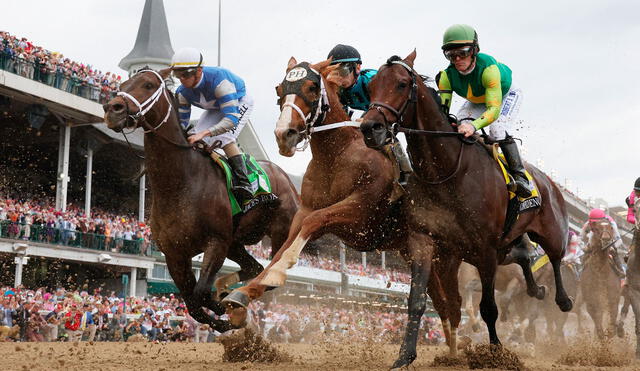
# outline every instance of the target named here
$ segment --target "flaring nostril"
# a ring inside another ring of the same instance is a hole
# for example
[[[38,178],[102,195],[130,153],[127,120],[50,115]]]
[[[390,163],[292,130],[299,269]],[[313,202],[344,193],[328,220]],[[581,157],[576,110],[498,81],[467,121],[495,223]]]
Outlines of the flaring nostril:
[[[116,113],[119,113],[123,111],[124,109],[124,105],[119,103],[116,103],[111,106],[112,111]]]
[[[298,131],[294,129],[288,129],[286,133],[286,136],[289,137],[296,136],[298,135]]]

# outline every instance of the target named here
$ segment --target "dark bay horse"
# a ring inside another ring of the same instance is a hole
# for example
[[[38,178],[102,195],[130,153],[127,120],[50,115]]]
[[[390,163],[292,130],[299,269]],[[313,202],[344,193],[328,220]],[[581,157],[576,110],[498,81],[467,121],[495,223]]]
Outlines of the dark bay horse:
[[[146,172],[149,176],[152,200],[151,217],[151,227],[154,239],[165,256],[169,271],[188,307],[190,313],[198,322],[210,324],[220,332],[230,329],[229,322],[215,321],[201,309],[206,307],[221,315],[226,309],[211,297],[213,280],[227,258],[239,264],[242,269],[232,275],[236,280],[243,281],[254,277],[264,269],[246,250],[244,246],[257,243],[267,234],[272,240],[272,254],[280,248],[287,237],[291,222],[299,204],[299,198],[293,185],[284,171],[271,162],[260,162],[270,179],[273,193],[279,198],[276,202],[260,204],[235,220],[231,213],[231,207],[227,193],[225,174],[210,158],[197,151],[187,142],[179,121],[173,95],[165,87],[164,80],[169,76],[170,70],[166,69],[158,72],[147,70],[141,71],[122,84],[120,93],[104,106],[106,123],[110,129],[119,132],[126,128],[142,127],[145,131],[144,142]],[[204,252],[200,277],[197,281],[192,270],[192,257]],[[234,280],[227,277],[223,280],[228,284]]]
[[[572,302],[563,288],[560,266],[567,242],[568,228],[567,214],[561,192],[545,174],[531,166],[526,167],[534,178],[542,199],[542,207],[521,214],[508,233],[503,236],[508,200],[508,193],[503,176],[497,164],[489,154],[487,148],[477,143],[462,141],[442,112],[436,98],[413,68],[416,51],[406,58],[392,57],[380,69],[368,86],[372,104],[361,126],[367,144],[378,148],[385,143],[393,129],[425,131],[420,134],[407,133],[408,150],[412,159],[415,175],[410,181],[420,186],[411,199],[428,211],[423,228],[430,233],[442,258],[458,263],[463,259],[478,268],[482,284],[481,315],[488,327],[491,344],[500,344],[494,325],[498,316],[494,293],[494,279],[497,263],[503,262],[508,251],[526,251],[522,237],[526,232],[532,240],[540,244],[548,255],[553,266],[556,289],[555,301],[563,312],[571,310]],[[536,285],[530,269],[528,254],[516,254],[515,260],[523,269],[529,295],[544,298],[544,288]],[[458,283],[455,274],[448,277],[440,276],[446,294],[455,291],[447,285]],[[416,340],[406,337],[402,349]],[[409,309],[420,310],[412,302],[410,297]],[[423,315],[420,311],[409,315]]]
[[[399,250],[404,259],[410,264],[413,276],[410,292],[412,299],[410,313],[425,312],[427,286],[447,333],[448,323],[446,304],[441,292],[437,276],[429,269],[432,258],[432,242],[425,229],[423,219],[426,211],[405,200],[394,201],[394,165],[384,154],[365,145],[357,123],[350,122],[338,98],[336,85],[325,79],[335,66],[329,66],[330,60],[311,65],[291,58],[286,69],[286,77],[277,88],[281,112],[275,132],[281,155],[292,156],[302,139],[308,139],[313,156],[304,175],[301,194],[302,204],[295,217],[287,240],[266,269],[246,286],[237,289],[223,300],[247,305],[249,301],[260,297],[266,288],[282,286],[286,279],[286,270],[295,264],[301,251],[307,242],[328,233],[335,234],[354,250],[365,251],[392,249]],[[416,337],[421,316],[410,316],[406,331],[409,337]],[[411,362],[416,356],[415,343],[407,354]],[[448,342],[452,351],[456,349],[455,336],[449,336]],[[456,292],[453,305],[459,306],[459,296]]]

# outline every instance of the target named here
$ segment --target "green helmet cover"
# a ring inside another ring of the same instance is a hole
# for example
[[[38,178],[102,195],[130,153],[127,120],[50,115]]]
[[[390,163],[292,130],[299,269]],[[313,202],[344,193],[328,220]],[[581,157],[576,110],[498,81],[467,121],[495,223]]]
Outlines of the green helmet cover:
[[[443,38],[443,42],[442,49],[445,50],[467,45],[472,46],[478,46],[478,37],[476,32],[473,27],[463,24],[456,24],[449,27],[445,32]]]

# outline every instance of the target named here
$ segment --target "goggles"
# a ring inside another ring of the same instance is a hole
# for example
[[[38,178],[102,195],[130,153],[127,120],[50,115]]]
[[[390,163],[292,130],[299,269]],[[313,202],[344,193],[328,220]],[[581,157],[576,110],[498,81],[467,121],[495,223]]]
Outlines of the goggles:
[[[465,58],[471,55],[473,51],[473,49],[470,45],[465,47],[452,49],[444,51],[444,54],[447,59],[451,61],[455,60],[457,57],[461,58]]]
[[[173,76],[174,76],[179,79],[188,78],[196,74],[197,68],[190,68],[186,69],[172,70]]]
[[[338,69],[338,73],[341,77],[345,77],[354,72],[355,70],[355,65],[352,63],[341,63]]]

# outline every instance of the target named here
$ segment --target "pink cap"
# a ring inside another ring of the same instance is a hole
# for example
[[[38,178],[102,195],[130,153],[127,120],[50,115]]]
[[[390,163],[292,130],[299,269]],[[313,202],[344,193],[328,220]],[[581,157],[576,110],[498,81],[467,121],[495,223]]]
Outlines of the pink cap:
[[[604,210],[600,209],[592,209],[589,213],[589,220],[590,222],[595,221],[597,221],[605,218],[606,216]]]

